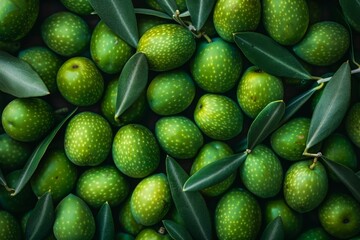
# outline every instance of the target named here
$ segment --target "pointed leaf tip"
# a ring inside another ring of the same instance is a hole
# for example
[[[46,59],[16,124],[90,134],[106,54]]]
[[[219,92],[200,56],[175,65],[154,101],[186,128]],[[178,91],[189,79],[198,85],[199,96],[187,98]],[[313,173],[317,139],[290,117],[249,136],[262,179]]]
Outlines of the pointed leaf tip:
[[[110,205],[106,202],[105,202],[100,209],[97,215],[96,221],[97,223],[97,239],[101,240],[114,239],[115,235],[115,230],[113,218]]]
[[[284,239],[284,235],[283,222],[281,217],[279,216],[278,216],[267,225],[261,237],[261,240],[282,240]]]

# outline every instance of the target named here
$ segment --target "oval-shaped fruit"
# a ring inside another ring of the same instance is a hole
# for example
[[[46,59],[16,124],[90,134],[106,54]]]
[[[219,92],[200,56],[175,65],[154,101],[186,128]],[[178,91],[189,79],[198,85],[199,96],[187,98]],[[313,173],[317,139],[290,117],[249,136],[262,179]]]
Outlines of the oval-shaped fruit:
[[[57,86],[56,79],[57,73],[63,62],[61,58],[48,48],[44,47],[30,47],[19,52],[18,57],[23,60],[30,64],[32,68],[36,71],[43,81],[48,89],[52,93],[57,90]]]
[[[172,200],[171,197],[170,189],[166,175],[162,173],[158,173],[145,178],[136,186],[132,194],[130,202],[131,207],[131,211],[134,217],[135,221],[145,226],[150,226],[155,224],[162,220],[167,213],[170,208]]]
[[[119,220],[120,228],[124,231],[132,235],[136,235],[142,230],[144,226],[136,222],[132,213],[131,212],[130,198],[128,198],[122,205],[119,214]]]
[[[57,85],[60,92],[63,97],[69,102],[75,105],[80,106],[89,106],[94,104],[99,101],[102,96],[104,89],[104,81],[102,76],[100,72],[95,65],[90,59],[83,57],[73,57],[75,58],[68,59],[60,68],[57,74]]]
[[[214,141],[204,145],[200,150],[193,163],[191,168],[190,175],[192,175],[207,165],[218,160],[220,160],[233,154],[232,150],[226,143],[218,141]],[[213,186],[203,189],[202,192],[204,194],[212,197],[217,196],[223,193],[231,186],[235,179],[237,173],[233,173],[233,174],[221,182]]]
[[[147,90],[147,98],[150,108],[156,113],[160,115],[173,115],[181,112],[188,108],[192,102],[195,96],[195,87],[194,83],[189,74],[184,71],[180,70],[176,70],[163,73],[156,76],[150,83]]]
[[[296,55],[305,61],[311,64],[319,66],[327,66],[336,62],[343,56],[349,47],[350,41],[349,33],[346,28],[342,25],[338,23],[330,21],[322,21],[314,24],[310,26],[305,36],[293,49]]]
[[[270,148],[269,148],[264,145],[257,145],[247,156],[245,162],[241,165],[240,170],[240,176],[243,183],[247,189],[258,197],[267,198],[275,196],[280,190],[282,186],[283,174],[283,170],[280,161]]]
[[[335,133],[326,138],[322,146],[322,150],[321,151],[324,156],[329,159],[336,162],[348,167],[356,172],[358,163],[357,156],[354,148],[352,144],[348,138],[343,135],[338,133]],[[332,171],[329,168],[328,172],[330,177],[334,180],[339,181]]]
[[[85,21],[80,17],[72,13],[68,12],[56,12],[50,16],[42,23],[41,30],[41,34],[44,41],[47,46],[52,50],[60,55],[68,57],[76,55],[81,53],[88,46],[90,39],[91,34],[89,27]]]
[[[337,238],[342,239],[348,239],[360,233],[360,206],[359,202],[355,200],[352,196],[344,193],[331,193],[327,198],[321,205],[319,209],[319,219],[321,224],[328,233]]]
[[[245,114],[254,119],[262,109],[269,103],[273,101],[283,99],[284,93],[282,81],[278,78],[267,73],[255,66],[252,66],[247,69],[242,76],[239,83],[237,90],[237,99],[241,108]]]
[[[144,0],[145,4],[149,6],[151,8],[155,10],[162,11],[164,11],[161,6],[160,6],[156,0]],[[187,10],[186,1],[187,0],[175,0],[175,2],[181,14],[182,13]]]
[[[17,195],[13,196],[11,194],[12,192],[7,191],[4,187],[0,186],[0,209],[3,209],[12,213],[19,213],[27,211],[32,208],[33,208],[35,204],[36,198],[34,194],[31,189],[30,183],[27,183],[21,191]],[[20,170],[16,170],[4,176],[9,188],[14,188],[16,185],[21,175],[22,171]]]
[[[147,30],[157,25],[170,23],[168,19],[166,19],[150,15],[143,15],[139,14],[138,16],[137,14],[137,25],[140,38]]]
[[[31,155],[32,151],[31,146],[26,143],[17,141],[13,139],[8,135],[5,133],[1,134],[0,135],[0,168],[3,170],[11,170],[18,169],[22,168],[25,164],[30,155]]]
[[[110,74],[116,73],[120,72],[127,61],[132,55],[133,51],[132,47],[123,40],[116,35],[102,20],[96,26],[92,34],[90,45],[90,50],[91,56],[96,65],[103,71]]]
[[[20,240],[22,235],[21,234],[21,229],[19,224],[17,220],[13,215],[6,211],[2,210],[0,210],[0,239],[5,240]]]
[[[109,123],[101,116],[92,112],[82,112],[73,117],[68,124],[65,132],[64,143],[64,147],[66,154],[70,161],[79,166],[94,166],[98,165],[105,160],[111,150],[112,138],[112,130]]]
[[[264,216],[265,223],[264,225],[266,226],[272,221],[279,216],[281,217],[283,223],[283,227],[285,239],[294,239],[301,231],[303,224],[303,215],[291,209],[286,203],[284,199],[274,199],[269,201],[265,203],[264,213],[265,217]]]
[[[56,149],[58,150],[49,151],[44,157],[41,161],[34,174],[31,180],[31,186],[33,191],[39,199],[46,191],[50,191],[53,200],[58,201],[69,194],[72,190],[75,185],[77,178],[77,170],[75,166],[69,160],[66,156],[64,150]]]
[[[198,44],[196,52],[190,63],[190,70],[195,82],[196,82],[199,87],[208,92],[217,93],[223,93],[228,91],[234,87],[239,79],[242,69],[242,60],[241,53],[238,47],[219,38],[213,38],[211,43],[204,41]]]
[[[131,122],[135,122],[140,119],[143,115],[145,111],[146,107],[146,98],[145,94],[141,94],[139,98],[123,113],[121,115],[118,119],[114,119],[116,107],[117,94],[118,90],[118,81],[119,80],[115,79],[108,82],[103,98],[101,102],[101,111],[103,115],[111,124],[118,127],[122,126]]]
[[[271,146],[275,153],[279,155],[280,157],[290,161],[295,161],[300,160],[304,158],[303,153],[306,147],[306,143],[310,126],[310,118],[298,117],[300,118],[294,118],[289,121],[276,130],[271,136]]]
[[[243,114],[240,108],[237,103],[228,97],[222,95],[212,94],[204,94],[199,100],[196,106],[194,113],[194,119],[198,127],[208,136],[214,139],[219,140],[227,140],[233,138],[239,134],[242,130],[243,126]]]
[[[290,1],[284,0],[264,0],[262,3],[263,22],[264,26],[270,37],[279,43],[285,45],[292,45],[298,42],[305,34],[308,27],[309,21],[309,11],[308,6],[306,0],[294,0]]]
[[[174,69],[181,66],[189,60],[193,54],[196,48],[196,44],[193,36],[190,31],[183,27],[179,25],[175,24],[161,24],[163,25],[158,25],[146,31],[140,39],[137,48],[137,52],[141,52],[145,54],[147,58],[149,65],[149,69],[155,71],[165,71]]]
[[[354,144],[358,147],[360,147],[360,127],[359,129],[360,121],[360,102],[359,102],[357,103],[356,103],[352,106],[351,107],[346,116],[345,121],[346,132],[349,137]]]
[[[158,167],[160,160],[160,149],[155,137],[151,131],[143,125],[135,124],[128,124],[119,129],[114,138],[112,148],[112,155],[115,164],[120,171],[126,175],[135,178],[142,178],[149,175]]]
[[[82,15],[90,15],[94,10],[91,5],[89,0],[60,0],[63,5],[69,10],[75,13]]]
[[[77,182],[76,189],[76,194],[86,202],[90,206],[95,208],[99,208],[106,202],[113,207],[118,205],[125,199],[129,192],[129,183],[121,173],[113,166],[101,166],[91,168],[82,173]]]
[[[74,240],[91,240],[95,233],[95,221],[92,213],[90,209],[83,200],[73,194],[69,194],[59,203],[55,210],[55,221],[53,227],[53,232],[57,240],[73,239]]]
[[[298,212],[303,213],[308,212],[314,209],[319,206],[326,196],[328,188],[328,181],[326,171],[322,164],[319,161],[314,164],[312,160],[306,160],[292,164],[286,173],[284,181],[284,197],[288,205],[293,209]]]
[[[216,207],[215,214],[215,226],[216,232],[218,239],[223,240],[230,240],[234,239],[241,240],[246,240],[255,239],[259,232],[261,224],[261,210],[259,205],[257,201],[250,193],[243,189],[233,189],[222,196]]]
[[[216,30],[220,37],[229,42],[233,42],[233,33],[247,31],[252,31],[256,29],[260,21],[261,11],[261,4],[259,0],[218,0],[214,8],[213,19],[214,25]]]
[[[150,228],[147,228],[143,230],[136,236],[135,240],[171,240],[172,238],[167,234],[162,234]]]
[[[6,133],[12,138],[19,141],[28,142],[35,141],[40,139],[44,137],[54,124],[55,120],[53,110],[51,106],[45,101],[39,98],[17,98],[10,102],[5,108],[2,113],[2,125]]]
[[[187,118],[183,116],[172,116],[170,117],[164,117],[160,119],[156,122],[155,129],[155,134],[158,141],[163,150],[168,154],[175,158],[184,159],[188,159],[194,157],[197,153],[199,149],[203,144],[204,140],[201,132],[194,122]]]
[[[320,240],[331,240],[331,238],[324,229],[320,227],[315,227],[317,228],[312,228],[307,230],[300,235],[297,239],[298,240],[315,240],[313,239]]]
[[[35,23],[39,13],[39,0],[21,0],[17,1],[7,0],[2,0],[0,4],[0,41],[15,41],[20,39],[24,37],[32,28]]]

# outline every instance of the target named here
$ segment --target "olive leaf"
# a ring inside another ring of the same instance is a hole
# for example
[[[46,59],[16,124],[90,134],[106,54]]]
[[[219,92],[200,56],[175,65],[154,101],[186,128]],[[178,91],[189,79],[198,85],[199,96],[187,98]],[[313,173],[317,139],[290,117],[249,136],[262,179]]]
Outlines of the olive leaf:
[[[215,0],[186,0],[186,4],[191,17],[192,22],[194,26],[197,30],[200,30],[203,26],[208,18],[212,10],[215,3]]]
[[[236,143],[234,149],[235,147],[235,151],[236,153],[243,152],[247,149],[248,144],[247,142],[247,138],[242,139],[240,142],[238,142]]]
[[[115,235],[115,230],[113,218],[110,205],[106,202],[105,202],[100,209],[97,215],[96,221],[97,225],[96,227],[97,231],[97,239],[101,240],[114,239]]]
[[[95,11],[108,27],[116,34],[127,43],[136,49],[138,43],[139,37],[137,26],[137,22],[132,1],[130,0],[89,0],[90,3]]]
[[[52,231],[53,224],[55,219],[55,213],[53,204],[53,200],[50,192],[46,192],[46,193],[42,195],[36,204],[35,208],[32,211],[26,224],[26,228],[25,233],[26,239],[31,240],[43,239],[49,235]]]
[[[211,240],[211,220],[209,212],[207,208],[206,203],[202,196],[199,192],[183,192],[182,187],[188,177],[187,173],[181,167],[174,159],[167,155],[166,162],[166,168],[167,176],[171,191],[171,193],[175,206],[181,217],[184,221],[186,225],[186,228],[190,233],[194,239],[201,240]]]
[[[360,14],[359,16],[360,8],[360,0],[351,0],[353,1],[345,0],[340,0],[339,2],[342,9],[343,14],[345,15],[348,22],[353,26],[357,26],[355,30],[359,30],[360,28]]]
[[[49,91],[44,83],[40,77],[32,68],[29,64],[22,60],[11,55],[6,52],[0,50],[0,91],[7,93],[19,98],[32,97],[44,96],[49,94]]]
[[[261,240],[280,240],[284,239],[284,232],[282,218],[279,216],[278,216],[267,225],[261,237]]]
[[[330,169],[335,175],[347,188],[357,200],[358,201],[360,202],[360,179],[354,171],[353,171],[349,168],[341,164],[326,158],[326,156],[322,156],[321,158],[322,158],[324,165]]]
[[[162,8],[170,17],[174,17],[173,16],[175,13],[177,9],[178,11],[178,7],[175,0],[156,0],[156,1]]]
[[[271,132],[275,130],[279,122],[283,117],[285,110],[285,106],[284,101],[280,100],[271,102],[266,106],[262,110],[257,116],[252,123],[248,131],[247,137],[248,149],[252,150],[255,146],[263,141]]]
[[[5,178],[2,172],[1,167],[0,169],[0,185],[4,186],[7,191],[10,191],[11,190],[8,186]]]
[[[286,122],[303,106],[311,97],[316,91],[321,89],[324,85],[325,84],[319,84],[315,83],[315,86],[298,96],[297,96],[289,101],[286,105],[285,111],[284,115],[282,119],[279,123],[278,126],[280,126],[284,124]]]
[[[114,119],[117,120],[139,97],[143,92],[146,86],[148,79],[148,63],[146,57],[143,53],[137,52],[127,61],[120,75],[118,82],[118,89],[116,103],[116,109]]]
[[[209,164],[205,166],[188,178],[185,183],[183,187],[183,191],[194,191],[201,190],[208,187],[212,186],[224,180],[236,171],[244,161],[246,159],[247,153],[243,152],[241,153],[235,154],[216,161]]]
[[[17,181],[14,188],[15,189],[13,193],[11,195],[13,196],[19,193],[28,182],[32,176],[38,166],[41,159],[44,155],[48,147],[58,132],[64,124],[77,110],[77,108],[76,108],[61,121],[38,145],[33,152],[27,161],[20,175],[20,177]]]
[[[140,14],[153,16],[162,18],[167,19],[171,19],[169,20],[173,19],[173,18],[166,14],[162,12],[150,9],[140,8],[135,8],[134,10],[136,14]]]
[[[176,222],[169,220],[164,220],[162,221],[167,231],[172,239],[177,240],[192,240],[192,238],[188,231],[181,225],[176,223]]]
[[[340,124],[342,120],[345,115],[349,105],[351,92],[351,77],[349,63],[347,62],[341,65],[341,66],[332,77],[325,87],[319,101],[314,110],[310,125],[306,146],[305,152],[310,148],[320,142],[332,133]]]
[[[312,77],[310,74],[294,56],[285,48],[279,45],[279,44],[269,37],[260,33],[252,32],[242,32],[234,34],[234,40],[237,45],[249,61],[263,70],[268,73],[276,76],[293,78],[302,79],[311,79]]]

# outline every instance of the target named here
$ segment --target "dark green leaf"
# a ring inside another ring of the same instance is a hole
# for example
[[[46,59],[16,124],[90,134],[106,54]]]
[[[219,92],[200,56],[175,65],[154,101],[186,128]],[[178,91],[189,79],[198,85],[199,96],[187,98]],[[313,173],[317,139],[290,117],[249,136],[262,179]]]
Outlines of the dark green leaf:
[[[286,104],[285,113],[282,119],[278,125],[279,126],[283,125],[286,122],[306,103],[316,91],[321,89],[323,85],[323,84],[320,85],[316,84],[316,86],[310,89],[298,96],[290,100],[289,103]]]
[[[202,28],[211,12],[215,3],[215,0],[186,0],[187,7],[190,13],[191,19],[193,24],[198,31]]]
[[[172,19],[172,17],[171,17],[166,14],[162,12],[150,9],[140,8],[135,8],[135,13],[138,14],[149,15],[158,17],[166,19]]]
[[[26,225],[25,236],[26,234],[26,239],[32,240],[43,239],[49,235],[52,231],[53,224],[55,219],[55,215],[52,197],[50,192],[46,192],[38,201],[35,207],[32,211]]]
[[[258,144],[262,142],[271,132],[275,130],[283,116],[285,111],[285,106],[284,101],[280,100],[278,101],[274,101],[269,103],[257,116],[252,123],[248,131],[247,138],[248,146],[247,148],[251,150]]]
[[[241,142],[236,143],[235,147],[235,151],[236,153],[243,152],[247,149],[248,144],[247,142],[247,138],[245,138],[240,141]]]
[[[234,34],[234,39],[236,43],[250,62],[259,67],[266,72],[277,76],[293,78],[304,79],[310,79],[312,78],[310,74],[292,54],[285,48],[281,46],[269,37],[259,33],[253,32],[242,32]]]
[[[168,156],[166,159],[166,168],[167,176],[169,183],[173,200],[176,208],[186,225],[186,228],[190,233],[194,239],[201,240],[211,240],[211,220],[209,212],[206,205],[205,201],[202,196],[199,192],[185,192],[182,190],[182,186],[188,178],[188,175],[174,159]]]
[[[136,48],[138,43],[139,37],[137,26],[137,22],[132,1],[130,0],[88,0],[96,12],[99,16],[111,30],[126,42],[130,45]]]
[[[194,191],[201,190],[219,183],[224,180],[236,171],[246,158],[247,154],[245,152],[241,153],[238,153],[214,162],[205,166],[188,178],[183,187],[183,191]]]
[[[282,218],[279,216],[277,217],[267,225],[261,237],[261,240],[280,240],[284,239],[284,232]]]
[[[192,238],[188,231],[181,225],[176,223],[176,222],[169,220],[164,220],[162,221],[167,231],[173,240],[192,240]]]
[[[54,128],[50,134],[43,139],[38,145],[32,154],[27,161],[27,162],[22,170],[20,177],[14,187],[15,191],[10,195],[15,195],[19,193],[22,189],[28,182],[32,176],[38,166],[41,159],[45,153],[48,147],[56,135],[57,133],[64,124],[77,110],[77,108],[74,110],[69,114]]]
[[[349,23],[353,26],[357,26],[356,29],[358,30],[360,27],[360,13],[359,15],[360,9],[360,0],[340,0],[339,2],[343,12],[347,19]]]
[[[4,186],[6,189],[6,190],[10,191],[10,189],[7,184],[4,176],[1,169],[0,170],[0,185]]]
[[[0,91],[7,93],[19,98],[32,97],[44,96],[49,94],[47,87],[39,76],[32,68],[29,64],[5,52],[0,50]]]
[[[146,57],[143,53],[138,52],[133,55],[127,62],[124,67],[120,75],[118,82],[118,88],[116,104],[115,120],[131,106],[138,98],[143,92],[146,86],[148,79],[148,63]]]
[[[324,165],[328,167],[335,175],[347,188],[360,203],[360,178],[349,168],[343,165],[331,160],[326,158],[326,156],[322,156],[322,159],[324,163]]]
[[[359,170],[356,174],[360,179],[360,172]]]
[[[315,108],[311,121],[307,140],[306,149],[308,149],[320,142],[332,133],[340,124],[346,112],[349,105],[351,90],[351,77],[349,63],[347,62],[341,66],[326,85],[321,96],[319,101]]]
[[[167,14],[171,17],[175,14],[176,10],[178,10],[178,8],[175,0],[156,0],[157,2]]]
[[[115,230],[113,218],[111,210],[111,208],[107,202],[103,204],[98,213],[96,221],[97,221],[97,239],[101,240],[114,239],[115,235]]]

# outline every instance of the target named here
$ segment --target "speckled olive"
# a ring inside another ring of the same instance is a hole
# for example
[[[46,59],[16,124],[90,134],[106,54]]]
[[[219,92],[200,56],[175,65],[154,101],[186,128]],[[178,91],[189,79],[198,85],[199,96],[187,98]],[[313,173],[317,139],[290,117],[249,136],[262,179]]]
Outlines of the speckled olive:
[[[271,149],[264,145],[258,145],[247,155],[246,159],[240,168],[240,176],[243,183],[247,189],[255,195],[259,197],[266,198],[272,197],[278,194],[282,186],[283,174],[283,170],[280,161]]]
[[[156,113],[160,115],[173,115],[181,112],[188,108],[192,102],[195,96],[195,87],[194,83],[192,79],[187,72],[179,70],[175,71],[171,71],[160,74],[155,77],[150,83],[147,90],[147,98],[150,108]]]
[[[298,44],[293,47],[293,49],[296,55],[305,61],[311,64],[318,66],[327,66],[339,61],[348,49],[350,44],[350,39],[349,34],[346,28],[342,25],[336,22],[328,21],[322,21],[314,24],[310,26],[306,34],[302,40]]]
[[[53,227],[53,232],[56,239],[61,240],[69,239],[78,240],[91,240],[95,233],[95,221],[92,213],[90,209],[83,200],[73,194],[69,194],[59,203],[55,210],[55,221]]]
[[[51,106],[45,101],[39,98],[17,98],[12,101],[7,105],[3,111],[2,116],[2,125],[6,133],[12,138],[19,141],[29,142],[38,140],[44,137],[54,124],[55,120],[53,110]]]
[[[321,227],[314,227],[316,228],[311,228],[303,232],[297,239],[298,240],[315,240],[313,239],[320,240],[327,240],[331,239],[331,236]]]
[[[20,240],[21,238],[21,229],[19,224],[17,220],[13,215],[6,211],[2,210],[0,210],[0,239],[5,240]]]
[[[145,229],[144,229],[136,236],[135,240],[171,240],[172,238],[167,234],[162,234],[158,232],[151,228],[147,228]]]
[[[94,167],[89,169],[82,173],[77,182],[76,189],[76,194],[86,202],[90,206],[95,208],[99,208],[106,202],[113,207],[118,205],[125,199],[129,192],[129,184],[127,180],[116,168],[117,167],[109,165],[105,166]]]
[[[232,189],[232,190],[224,194],[218,203],[215,210],[215,227],[217,236],[219,240],[231,240],[235,239],[240,240],[246,240],[255,239],[260,229],[261,223],[261,210],[259,205],[257,201],[254,196],[247,191],[243,189]]]
[[[150,226],[155,224],[162,220],[169,210],[172,203],[170,189],[166,175],[162,173],[158,173],[145,178],[136,186],[132,194],[130,202],[131,208],[131,213],[133,214],[135,221],[145,226]]]
[[[85,21],[80,17],[70,12],[62,11],[64,12],[57,12],[51,15],[42,23],[41,28],[41,32],[42,38],[47,46],[55,52],[60,55],[68,57],[76,55],[81,53],[88,46],[91,36],[89,27]]]
[[[155,129],[155,134],[158,141],[160,145],[166,153],[170,155],[175,158],[186,159],[194,157],[197,153],[199,149],[203,144],[204,140],[201,132],[194,122],[187,118],[183,116],[172,116],[170,117],[165,117],[161,118],[156,122]]]
[[[69,10],[75,13],[82,15],[89,15],[94,11],[91,5],[89,0],[60,0],[63,5]]]
[[[92,34],[90,45],[90,51],[92,59],[99,68],[106,73],[112,74],[120,72],[128,59],[132,56],[134,49],[124,41],[120,38],[101,20],[96,26]]]
[[[214,8],[213,19],[214,25],[216,30],[220,37],[229,42],[233,42],[233,33],[245,31],[254,31],[257,27],[260,21],[261,11],[261,4],[259,0],[218,0]]]
[[[351,106],[351,107],[347,113],[345,120],[346,133],[354,144],[358,147],[360,147],[360,103],[358,102]]]
[[[58,201],[70,193],[75,185],[77,178],[77,170],[75,166],[70,162],[65,153],[63,149],[51,149],[43,158],[40,163],[31,179],[31,186],[33,191],[37,197],[41,197],[45,192],[50,191],[53,200]]]
[[[283,85],[282,81],[278,78],[263,71],[256,66],[252,66],[247,69],[242,76],[239,82],[237,90],[237,99],[241,108],[245,114],[254,119],[258,114],[266,105],[272,101],[279,100],[283,99],[284,93]]]
[[[233,138],[238,135],[242,131],[243,127],[243,114],[240,108],[235,101],[226,96],[214,94],[204,94],[199,100],[196,106],[194,113],[194,119],[197,125],[205,134],[213,139],[220,140],[227,140]]]
[[[93,166],[98,165],[105,160],[111,150],[112,138],[112,130],[109,123],[101,116],[92,112],[83,112],[74,116],[69,122],[66,128],[64,140],[64,146],[66,154],[70,161],[79,166]]]
[[[323,166],[319,161],[314,164],[312,160],[305,160],[292,164],[285,174],[284,185],[283,189],[286,202],[291,208],[298,212],[303,213],[308,212],[314,209],[319,206],[326,196],[328,189],[328,180],[325,168]]]
[[[31,145],[30,145],[26,143],[14,140],[5,133],[1,134],[0,135],[0,168],[3,170],[13,170],[22,168],[25,164],[25,163],[32,152]]]
[[[119,129],[114,138],[112,149],[112,154],[114,162],[118,169],[126,175],[135,178],[142,178],[149,175],[158,167],[160,160],[160,149],[155,137],[151,131],[143,125],[135,124],[128,124]]]
[[[135,221],[134,217],[131,212],[130,198],[128,198],[122,205],[119,214],[119,222],[121,230],[122,230],[132,235],[136,235],[142,230],[144,226],[140,224]]]
[[[209,43],[204,41],[199,44],[193,58],[190,63],[190,70],[193,77],[198,86],[208,92],[217,93],[223,93],[228,91],[236,85],[240,77],[242,69],[242,58],[241,53],[238,47],[219,38],[215,38]]]
[[[292,45],[296,43],[301,40],[305,33],[308,27],[309,21],[309,11],[308,6],[306,0],[264,0],[262,3],[263,20],[264,26],[269,35],[276,41],[284,45]]]
[[[212,141],[212,142],[205,144],[199,151],[193,163],[191,168],[190,175],[192,175],[207,165],[216,161],[220,160],[233,154],[233,152],[229,145],[223,142],[217,141]],[[203,189],[202,192],[204,195],[213,197],[218,196],[223,193],[231,186],[235,179],[237,173],[233,173],[227,178],[221,182],[217,184],[207,188]]]
[[[101,99],[104,89],[104,81],[102,76],[100,72],[95,65],[90,59],[83,57],[73,57],[75,58],[68,59],[60,68],[57,74],[57,85],[60,92],[63,97],[69,102],[75,105],[80,106],[88,106],[92,105],[96,103]]]
[[[195,51],[196,45],[194,38],[190,32],[182,26],[175,24],[162,24],[154,27],[145,32],[138,42],[137,52],[141,52],[145,54],[147,58],[149,65],[149,69],[155,71],[162,71],[171,70],[181,66],[187,62],[191,57]]]

